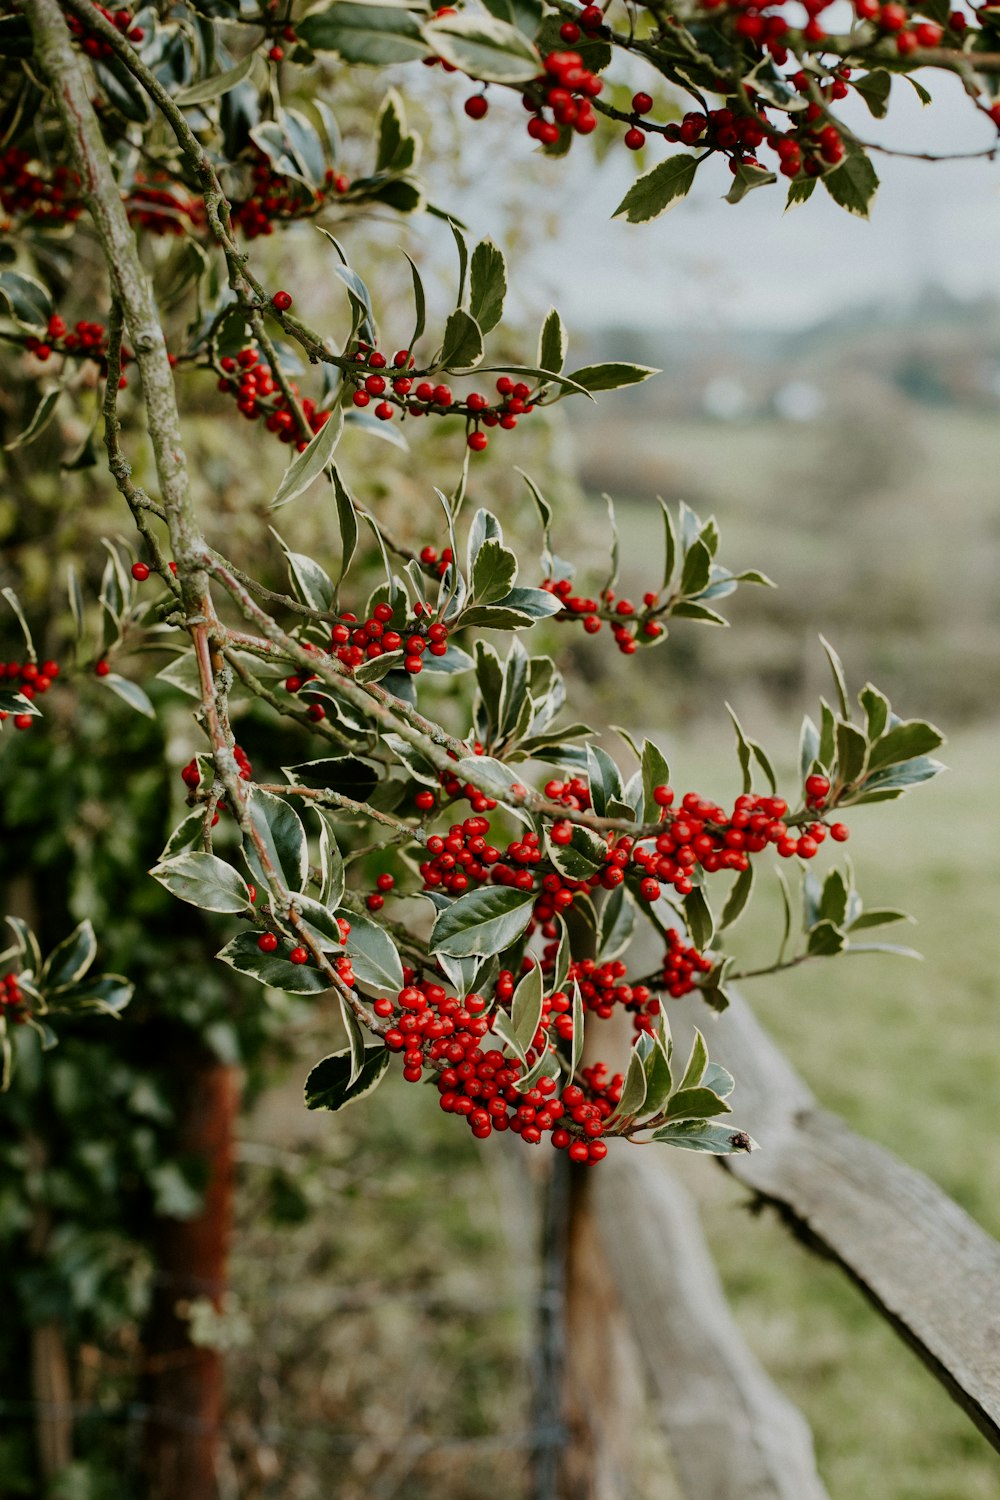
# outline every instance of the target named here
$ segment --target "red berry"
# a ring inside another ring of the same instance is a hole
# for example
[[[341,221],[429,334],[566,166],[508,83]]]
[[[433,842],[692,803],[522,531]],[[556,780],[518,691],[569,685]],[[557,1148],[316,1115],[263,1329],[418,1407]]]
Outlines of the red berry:
[[[95,675],[102,677],[109,675],[111,669],[107,661],[103,659],[96,661],[94,669]]]
[[[144,582],[150,577],[150,569],[148,565],[142,562],[135,562],[131,568],[131,573],[134,579],[139,582]]]
[[[417,791],[414,799],[416,807],[422,811],[429,811],[434,808],[436,800],[435,795],[430,789]]]
[[[274,307],[280,312],[285,312],[291,307],[293,300],[292,296],[287,291],[281,290],[274,294],[272,301]]]
[[[263,932],[258,938],[257,946],[262,953],[274,953],[278,947],[278,938],[274,933],[268,932]]]
[[[482,452],[488,447],[488,437],[486,433],[477,430],[469,434],[467,440],[467,444],[470,449],[475,452]]]
[[[624,139],[624,143],[628,149],[635,151],[642,149],[645,144],[645,136],[644,132],[636,127],[632,127],[625,134]]]
[[[848,827],[842,823],[836,823],[830,826],[830,835],[832,839],[838,842],[843,842],[847,841],[850,835],[850,831]]]
[[[633,96],[632,103],[633,110],[638,114],[643,115],[647,114],[652,110],[654,102],[652,96],[645,92],[638,92]]]
[[[290,950],[289,959],[294,964],[302,965],[308,962],[309,956],[308,952],[304,947],[298,946]]]
[[[489,106],[485,95],[479,94],[466,99],[464,106],[464,110],[467,116],[474,120],[480,120],[486,116]]]
[[[574,44],[579,41],[582,33],[579,27],[572,21],[563,23],[560,27],[560,36],[562,40],[568,44]]]

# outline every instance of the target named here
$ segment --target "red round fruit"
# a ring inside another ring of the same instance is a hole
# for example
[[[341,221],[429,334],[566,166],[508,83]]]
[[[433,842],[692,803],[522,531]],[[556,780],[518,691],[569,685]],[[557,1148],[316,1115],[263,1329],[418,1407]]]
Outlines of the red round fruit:
[[[487,448],[489,439],[486,433],[477,430],[469,434],[467,440],[467,444],[470,450],[474,452],[482,452]]]
[[[142,562],[137,562],[132,565],[131,570],[132,577],[139,582],[144,582],[150,577],[150,569],[148,565]]]
[[[293,964],[302,965],[308,962],[309,956],[308,952],[304,947],[298,946],[290,950],[289,959]]]
[[[291,307],[293,300],[292,296],[286,291],[280,290],[273,295],[272,300],[273,306],[280,312],[285,312]]]
[[[480,94],[472,96],[465,101],[464,110],[467,116],[474,120],[479,120],[485,117],[489,109],[488,101],[484,95]]]
[[[257,945],[260,951],[264,953],[274,953],[278,947],[278,938],[274,933],[268,932],[263,932],[258,938]]]

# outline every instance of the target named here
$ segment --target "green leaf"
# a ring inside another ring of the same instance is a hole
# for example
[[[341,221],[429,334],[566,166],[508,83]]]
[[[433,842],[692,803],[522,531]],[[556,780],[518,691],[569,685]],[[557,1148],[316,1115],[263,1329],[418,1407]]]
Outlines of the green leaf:
[[[24,327],[45,330],[54,309],[49,291],[40,281],[21,272],[5,270],[0,272],[0,299],[6,306],[11,316]]]
[[[724,1068],[717,1064],[710,1062],[707,1067],[703,1076],[702,1086],[709,1089],[722,1099],[728,1098],[735,1088],[735,1081],[732,1075]]]
[[[305,1086],[306,1108],[336,1111],[372,1092],[380,1082],[389,1065],[391,1054],[385,1047],[367,1049],[360,1071],[356,1071],[349,1048],[329,1055],[316,1064],[309,1074]]]
[[[901,922],[913,923],[914,919],[911,915],[899,909],[891,908],[870,908],[865,910],[848,925],[851,933],[880,926]]]
[[[700,951],[704,951],[711,942],[714,934],[714,919],[706,896],[702,887],[696,886],[683,900],[686,924],[690,933],[695,947]]]
[[[409,10],[389,4],[360,3],[356,0],[337,0],[324,9],[312,12],[295,23],[297,37],[314,51],[334,51],[347,62],[382,66],[416,60],[426,55],[427,49],[416,15]]]
[[[326,469],[343,431],[344,419],[342,410],[339,406],[332,410],[326,423],[289,465],[270,505],[271,510],[279,508],[290,502],[306,491],[309,487]]]
[[[21,693],[6,689],[0,689],[0,712],[7,714],[22,714],[30,716],[41,716],[41,712],[34,701],[27,698]]]
[[[879,179],[868,157],[861,148],[846,137],[844,141],[846,155],[840,166],[820,179],[833,200],[840,206],[856,216],[867,218],[879,185]]]
[[[486,239],[476,245],[471,257],[470,272],[470,299],[469,310],[483,336],[489,333],[501,320],[507,288],[507,271],[503,254],[492,240]]]
[[[397,90],[390,88],[382,103],[376,123],[376,172],[405,170],[413,165],[415,157],[416,138],[408,132],[404,104]]]
[[[172,94],[174,104],[181,108],[204,104],[224,95],[241,83],[252,71],[256,58],[256,52],[252,51],[234,66],[224,71],[208,77],[177,92]]]
[[[634,1118],[644,1112],[647,1090],[647,1078],[638,1041],[631,1051],[620,1100],[614,1115],[620,1120]]]
[[[708,1064],[708,1053],[704,1038],[699,1029],[695,1028],[691,1051],[678,1090],[690,1090],[696,1088],[701,1082]]]
[[[96,957],[97,947],[96,937],[90,920],[86,919],[77,926],[72,933],[55,947],[47,958],[39,976],[39,986],[46,991],[57,991],[62,987],[77,983],[84,976]]]
[[[153,867],[148,873],[176,897],[204,910],[226,913],[243,913],[251,906],[250,892],[241,875],[230,865],[213,854],[199,851],[181,853]]]
[[[285,555],[294,592],[297,598],[312,609],[323,612],[330,610],[333,606],[335,597],[335,587],[325,570],[317,561],[309,556],[291,551],[276,530],[271,526],[271,531],[279,543]]]
[[[547,314],[540,333],[537,359],[537,363],[540,368],[560,373],[564,365],[567,348],[567,334],[561,318],[557,310],[553,307]]]
[[[139,685],[113,672],[110,672],[97,680],[136,711],[148,718],[155,719],[155,711],[149,697]]]
[[[665,555],[663,579],[663,591],[668,588],[672,578],[674,570],[677,550],[676,536],[672,520],[667,507],[663,500],[658,495],[657,500],[660,507],[664,524],[665,548]]]
[[[860,729],[838,717],[836,724],[836,736],[838,771],[839,776],[845,785],[850,785],[861,777],[868,748],[866,737]]]
[[[345,946],[337,920],[335,910],[328,904],[303,893],[297,893],[291,898],[288,924],[292,925],[291,911],[295,912],[299,920],[295,927],[297,936],[300,925],[308,939],[324,953],[341,950]]]
[[[836,927],[841,927],[847,915],[849,891],[847,882],[842,872],[835,868],[828,873],[824,882],[819,908],[821,918],[829,920]]]
[[[511,1023],[520,1046],[525,1053],[531,1048],[541,1020],[544,994],[544,982],[540,965],[536,962],[520,980],[514,992],[511,1007]]]
[[[444,341],[437,367],[449,370],[464,370],[474,368],[483,358],[483,339],[481,330],[475,319],[462,308],[456,308],[450,315],[445,326]]]
[[[241,932],[216,954],[217,958],[239,972],[255,979],[262,984],[287,993],[300,994],[319,994],[331,988],[330,980],[317,968],[310,964],[293,964],[279,952],[265,955],[258,947],[259,932]]]
[[[303,891],[308,875],[308,854],[306,837],[302,823],[294,809],[283,799],[258,787],[251,787],[246,807],[257,839],[262,847],[264,857],[290,892]],[[269,889],[269,881],[262,864],[256,841],[244,834],[243,852],[256,884],[263,889]]]
[[[291,783],[314,789],[328,789],[359,802],[366,802],[378,783],[378,773],[369,763],[354,756],[347,755],[320,759],[281,768]]]
[[[440,951],[458,957],[475,954],[484,956],[502,952],[519,938],[530,921],[535,897],[534,892],[498,887],[489,887],[465,893],[439,914],[430,938],[430,952]]]
[[[646,738],[643,743],[641,757],[642,782],[643,786],[643,815],[646,821],[652,822],[657,817],[658,807],[654,797],[654,791],[659,786],[669,785],[670,771],[668,763],[656,744]]]
[[[850,720],[851,714],[843,665],[837,652],[826,638],[820,635],[819,639],[827,656],[834,679],[840,714],[844,720]]]
[[[498,539],[492,538],[482,543],[476,554],[472,569],[471,583],[473,597],[478,603],[485,604],[495,603],[508,595],[517,577],[518,565],[516,555]]]
[[[651,1040],[653,1044],[647,1051],[644,1060],[644,1069],[646,1077],[646,1094],[644,1109],[648,1115],[658,1114],[669,1098],[672,1086],[672,1073],[665,1043],[655,1035]]]
[[[438,17],[423,26],[423,33],[431,49],[473,79],[508,83],[527,82],[543,73],[542,60],[535,46],[513,25],[493,17],[470,12]]]
[[[699,536],[686,551],[683,559],[679,589],[680,594],[684,596],[695,596],[707,588],[711,577],[712,555],[704,539]]]
[[[868,776],[884,768],[925,756],[943,744],[945,738],[936,727],[924,721],[910,720],[895,723],[883,737],[876,742],[869,755]]]
[[[740,872],[730,891],[722,912],[718,930],[723,931],[735,924],[748,903],[753,888],[755,871],[752,861],[745,870]]]
[[[320,826],[319,848],[320,866],[320,902],[326,908],[336,910],[343,899],[346,884],[344,863],[331,821],[320,809],[314,809]]]
[[[392,939],[384,928],[365,914],[344,908],[336,915],[349,921],[351,928],[345,947],[358,983],[394,997],[403,986],[403,973],[401,960]]]
[[[600,911],[597,937],[596,956],[599,962],[607,962],[619,956],[627,947],[635,928],[636,912],[634,904],[623,883],[610,892]]]
[[[719,1155],[746,1153],[758,1146],[745,1132],[734,1131],[729,1127],[701,1121],[692,1120],[656,1129],[652,1136],[652,1140],[684,1149]]]
[[[571,1050],[569,1064],[569,1073],[571,1078],[575,1075],[583,1055],[585,1035],[585,1012],[579,983],[574,978],[572,993],[572,1016],[573,1028]]]
[[[115,974],[102,974],[91,977],[49,996],[49,1009],[58,1012],[93,1011],[104,1015],[117,1016],[125,1009],[133,997],[135,988],[134,984],[123,976]]]
[[[773,185],[777,180],[776,174],[758,165],[754,166],[740,163],[737,168],[732,186],[725,196],[725,201],[734,205],[742,201],[748,193],[760,187]]]
[[[589,393],[615,390],[641,383],[661,372],[655,368],[628,362],[607,362],[586,366],[571,372],[568,379]]]
[[[875,69],[867,73],[852,77],[851,86],[863,99],[873,117],[883,119],[887,113],[892,81],[891,75],[885,69]]]
[[[669,1100],[663,1113],[667,1120],[696,1119],[708,1118],[731,1112],[728,1104],[712,1090],[706,1087],[685,1088],[681,1087]]]
[[[588,772],[593,810],[597,816],[605,816],[610,801],[624,802],[624,786],[619,768],[610,755],[599,746],[589,745],[587,749],[588,757]]]
[[[890,705],[888,699],[876,688],[868,682],[859,694],[859,702],[866,715],[866,728],[869,742],[873,742],[882,736],[890,720]]]
[[[807,947],[810,956],[832,956],[843,951],[846,945],[845,935],[832,921],[823,919],[809,929]]]
[[[11,451],[29,444],[36,439],[46,430],[55,414],[59,399],[64,389],[63,385],[57,384],[48,387],[43,393],[26,427],[16,436],[4,444],[5,451]]]
[[[691,155],[675,154],[659,164],[651,171],[637,179],[615,211],[614,217],[625,214],[630,223],[647,222],[673,206],[687,195],[692,187],[697,169],[697,160]]]

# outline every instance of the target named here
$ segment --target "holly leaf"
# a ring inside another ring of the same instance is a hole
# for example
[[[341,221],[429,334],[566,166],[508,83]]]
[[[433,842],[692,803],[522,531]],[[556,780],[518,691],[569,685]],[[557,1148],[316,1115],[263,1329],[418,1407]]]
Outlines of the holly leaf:
[[[388,1068],[391,1054],[385,1047],[366,1049],[360,1069],[356,1069],[349,1048],[329,1055],[316,1064],[307,1077],[305,1088],[306,1108],[336,1111],[372,1092],[378,1085]]]

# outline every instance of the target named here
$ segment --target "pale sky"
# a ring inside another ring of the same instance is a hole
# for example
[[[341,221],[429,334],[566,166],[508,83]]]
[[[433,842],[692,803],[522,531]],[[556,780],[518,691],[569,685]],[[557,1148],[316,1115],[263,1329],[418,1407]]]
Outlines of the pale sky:
[[[567,159],[542,164],[542,186],[548,211],[559,210],[560,233],[539,243],[521,269],[529,271],[535,305],[555,301],[570,326],[620,320],[663,324],[796,326],[875,297],[911,298],[924,284],[937,281],[961,296],[1000,290],[1000,159],[930,163],[875,156],[882,185],[867,223],[837,208],[819,187],[809,202],[785,214],[783,187],[759,189],[735,207],[722,201],[730,180],[724,162],[705,164],[690,197],[659,220],[635,227],[610,217],[636,172],[636,161],[624,147],[612,147],[604,164],[596,165],[589,141],[576,140]],[[935,101],[925,109],[904,79],[895,80],[889,118],[876,122],[858,99],[845,117],[863,139],[914,150],[970,152],[992,145],[997,130],[971,108],[956,77],[924,74]],[[482,152],[483,164],[495,163],[497,148],[504,150],[506,175],[528,148],[515,107],[501,97],[482,126],[463,131],[465,164]],[[481,185],[460,195],[457,208],[479,232],[489,227],[490,200]],[[663,157],[655,142],[647,153],[647,169]],[[497,178],[486,164],[484,179]]]

